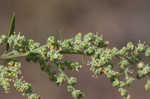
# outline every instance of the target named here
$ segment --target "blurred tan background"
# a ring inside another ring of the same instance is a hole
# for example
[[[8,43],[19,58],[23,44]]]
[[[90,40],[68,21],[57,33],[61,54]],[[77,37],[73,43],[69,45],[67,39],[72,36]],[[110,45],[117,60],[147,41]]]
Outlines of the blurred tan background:
[[[60,39],[58,32],[62,32],[65,39],[73,37],[77,32],[83,32],[84,35],[88,32],[99,32],[104,35],[104,39],[111,41],[111,46],[118,47],[118,48],[124,45],[129,41],[137,42],[140,40],[149,42],[150,34],[150,0],[0,0],[0,34],[7,34],[8,30],[10,19],[12,12],[16,12],[16,32],[20,32],[29,38],[33,38],[34,40],[39,42],[44,43],[49,35],[53,35]],[[69,93],[67,93],[65,86],[59,87],[56,86],[55,83],[49,81],[46,74],[43,72],[41,72],[38,64],[28,63],[24,63],[23,70],[23,74],[26,80],[32,84],[34,92],[41,94],[41,99],[73,99]],[[78,86],[85,94],[87,99],[123,99],[119,94],[116,89],[112,87],[110,82],[102,76],[97,79],[91,77],[92,73],[89,73],[88,69],[85,64],[84,67],[79,73],[73,73],[73,75],[77,77],[79,82]],[[132,98],[133,99],[150,99],[150,93],[144,91],[144,85],[143,87],[144,79],[135,83],[129,88]],[[0,99],[25,99],[28,97],[23,97],[18,94],[13,88],[9,94],[4,94],[0,90]],[[75,59],[81,63],[81,59],[80,56],[73,56],[73,59]]]

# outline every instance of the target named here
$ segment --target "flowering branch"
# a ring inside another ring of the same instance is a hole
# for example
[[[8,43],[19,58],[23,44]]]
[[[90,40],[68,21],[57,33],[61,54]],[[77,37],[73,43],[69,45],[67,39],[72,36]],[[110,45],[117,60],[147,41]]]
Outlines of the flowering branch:
[[[24,96],[24,95],[28,96],[28,99],[39,99],[40,97],[39,95],[32,92],[31,84],[30,84],[23,80],[23,77],[21,71],[21,64],[19,61],[20,58],[24,57],[26,61],[30,62],[31,61],[40,64],[40,69],[48,74],[50,80],[54,82],[59,86],[66,82],[67,84],[67,91],[71,93],[74,99],[81,99],[84,97],[83,93],[79,90],[75,88],[77,84],[77,78],[73,77],[69,77],[64,70],[66,69],[74,71],[79,71],[82,66],[77,62],[67,60],[63,62],[64,54],[74,54],[85,55],[91,57],[88,64],[91,71],[96,76],[104,74],[111,82],[113,87],[115,87],[124,99],[130,99],[130,95],[126,89],[128,87],[137,79],[141,79],[147,76],[147,82],[145,85],[145,90],[150,90],[150,65],[144,62],[143,57],[150,57],[150,46],[140,42],[136,45],[130,42],[125,46],[120,49],[115,48],[108,48],[109,42],[102,39],[102,37],[92,33],[89,33],[84,36],[80,33],[79,33],[73,38],[65,40],[56,40],[56,38],[52,36],[49,37],[45,45],[41,46],[39,42],[35,42],[31,39],[27,39],[19,34],[14,33],[15,22],[15,17],[14,15],[11,24],[11,29],[8,36],[4,35],[0,35],[0,46],[6,45],[6,51],[0,56],[0,60],[7,60],[8,62],[7,66],[1,65],[0,68],[0,84],[4,89],[7,94],[10,88],[10,83],[12,83],[16,90]],[[53,68],[51,65],[52,63],[56,65],[56,68]],[[120,67],[117,70],[113,67],[118,66]],[[116,58],[118,63],[113,63]],[[135,66],[134,68],[130,69],[131,65]],[[136,73],[136,76],[132,75]]]

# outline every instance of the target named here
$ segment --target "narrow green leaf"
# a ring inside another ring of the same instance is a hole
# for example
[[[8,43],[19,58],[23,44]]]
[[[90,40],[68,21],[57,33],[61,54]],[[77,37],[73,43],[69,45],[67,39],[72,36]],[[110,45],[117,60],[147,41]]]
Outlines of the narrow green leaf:
[[[16,17],[14,12],[11,19],[11,21],[9,31],[8,36],[10,36],[14,34],[15,27],[15,23]]]
[[[15,27],[15,23],[16,17],[14,12],[11,19],[10,27],[9,28],[8,37],[9,37],[14,34]],[[6,46],[6,51],[8,51],[9,47],[9,46],[8,42]]]

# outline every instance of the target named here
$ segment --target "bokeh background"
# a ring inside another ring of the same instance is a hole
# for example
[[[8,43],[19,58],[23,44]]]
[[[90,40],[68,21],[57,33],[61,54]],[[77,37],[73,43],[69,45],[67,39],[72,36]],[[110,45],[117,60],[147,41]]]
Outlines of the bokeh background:
[[[0,0],[0,34],[7,34],[10,20],[12,12],[16,12],[16,32],[20,32],[28,38],[32,38],[37,41],[44,43],[49,35],[53,35],[60,39],[61,39],[59,32],[62,32],[63,38],[65,39],[73,37],[76,33],[81,32],[85,34],[88,32],[98,32],[103,35],[105,40],[109,40],[111,42],[111,46],[119,48],[123,46],[129,41],[137,42],[140,40],[149,42],[150,34],[150,0]],[[39,64],[29,63],[25,62],[23,66],[23,74],[25,79],[32,84],[34,92],[41,94],[41,99],[73,99],[69,93],[67,93],[65,86],[59,87],[56,86],[55,83],[49,81],[46,74],[44,72],[40,71]],[[85,94],[87,99],[122,99],[116,89],[112,87],[110,82],[103,75],[97,79],[91,77],[92,73],[89,73],[89,70],[85,64],[84,67],[79,73],[70,73],[77,77],[79,82],[78,86]],[[150,99],[150,93],[144,91],[144,86],[142,85],[146,82],[144,80],[140,80],[135,82],[129,89],[132,97],[132,99]],[[9,94],[4,94],[0,90],[0,99],[25,99],[28,97],[21,97],[13,88]],[[81,64],[81,56],[72,56],[73,59],[79,61]],[[71,59],[71,55],[66,58]]]

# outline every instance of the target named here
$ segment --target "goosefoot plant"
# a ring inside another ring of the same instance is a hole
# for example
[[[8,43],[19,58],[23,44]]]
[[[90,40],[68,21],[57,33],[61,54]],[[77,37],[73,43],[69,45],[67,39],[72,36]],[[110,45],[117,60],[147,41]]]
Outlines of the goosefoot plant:
[[[144,43],[139,42],[139,43],[135,45],[131,42],[130,42],[125,46],[120,49],[114,48],[107,48],[109,41],[104,41],[102,37],[92,33],[89,33],[82,37],[82,33],[79,33],[73,38],[61,41],[62,40],[56,40],[55,36],[50,36],[47,41],[45,45],[40,45],[40,43],[36,42],[31,39],[27,39],[22,35],[14,33],[15,27],[15,16],[13,14],[8,35],[0,35],[0,46],[5,47],[5,51],[0,55],[0,60],[4,60],[8,63],[0,66],[0,84],[6,93],[8,93],[10,89],[10,84],[14,84],[13,85],[17,92],[21,93],[24,97],[24,95],[28,96],[28,99],[40,99],[40,96],[37,94],[32,92],[31,84],[24,80],[21,71],[21,62],[18,60],[23,57],[24,57],[27,62],[32,62],[39,63],[41,70],[48,74],[50,80],[54,82],[59,86],[66,82],[67,84],[67,91],[71,93],[74,99],[81,99],[84,97],[83,93],[75,88],[77,82],[77,78],[73,77],[69,77],[64,71],[65,69],[73,71],[79,71],[82,66],[78,62],[66,60],[68,61],[62,61],[64,54],[77,54],[89,56],[91,58],[87,64],[92,72],[96,76],[104,74],[111,82],[113,87],[115,87],[124,99],[131,99],[126,88],[132,84],[135,79],[141,79],[147,76],[147,81],[145,85],[145,90],[150,90],[150,65],[145,63],[144,62],[143,57],[150,57],[150,47]],[[51,64],[55,64],[57,66],[52,68]],[[113,60],[117,60],[118,63],[114,63]],[[133,64],[134,68],[131,68]]]

